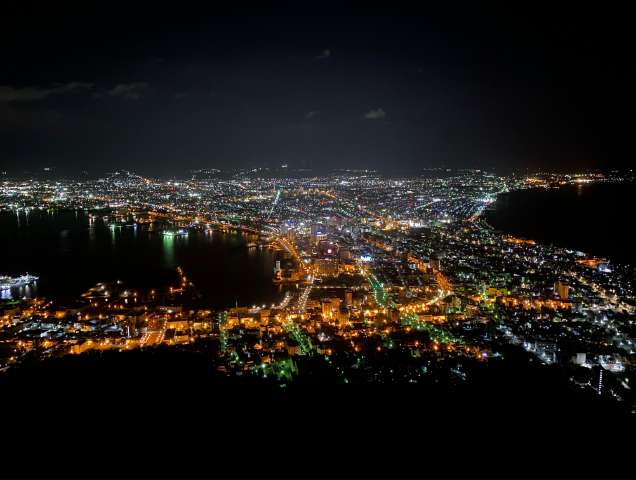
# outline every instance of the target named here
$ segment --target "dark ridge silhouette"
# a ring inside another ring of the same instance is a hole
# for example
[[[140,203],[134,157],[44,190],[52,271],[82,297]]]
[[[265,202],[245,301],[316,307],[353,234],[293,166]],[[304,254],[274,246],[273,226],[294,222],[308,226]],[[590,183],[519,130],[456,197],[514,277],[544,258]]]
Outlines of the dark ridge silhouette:
[[[568,389],[557,371],[547,372],[531,365],[512,369],[503,364],[473,371],[474,381],[468,385],[433,384],[389,385],[337,384],[320,362],[298,359],[300,379],[283,387],[276,381],[248,376],[227,376],[216,371],[213,352],[201,353],[163,347],[143,351],[94,353],[26,364],[1,377],[0,394],[3,401],[3,471],[11,477],[56,476],[70,477],[87,476],[220,476],[224,477],[427,476],[442,477],[473,476],[606,476],[616,471],[616,461],[631,445],[617,439],[618,431],[633,432],[634,418],[617,409]],[[588,442],[599,442],[609,448],[596,448],[593,455],[580,455]]]

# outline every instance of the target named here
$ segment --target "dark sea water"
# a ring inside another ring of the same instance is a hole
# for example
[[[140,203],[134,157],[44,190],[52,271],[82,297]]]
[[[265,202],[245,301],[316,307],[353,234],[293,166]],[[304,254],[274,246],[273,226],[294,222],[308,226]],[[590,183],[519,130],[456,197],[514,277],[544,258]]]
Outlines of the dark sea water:
[[[0,212],[0,274],[19,275],[29,273],[41,277],[35,287],[25,287],[12,295],[75,298],[98,282],[121,280],[131,287],[155,288],[175,284],[177,265],[181,267],[212,307],[217,308],[232,306],[237,302],[243,306],[275,302],[281,297],[280,287],[272,283],[275,254],[265,249],[248,248],[247,243],[254,239],[240,233],[204,232],[191,231],[188,237],[167,237],[144,226],[111,229],[99,219],[91,226],[87,214],[73,211],[31,211],[28,216],[23,212],[18,216],[10,212]]]
[[[568,186],[556,189],[533,189],[517,191],[499,196],[492,210],[485,213],[486,220],[496,229],[518,236],[535,240],[539,242],[567,248],[606,258],[614,262],[636,265],[636,241],[632,231],[635,217],[634,206],[636,190],[635,182],[615,183],[583,184],[579,186]]]

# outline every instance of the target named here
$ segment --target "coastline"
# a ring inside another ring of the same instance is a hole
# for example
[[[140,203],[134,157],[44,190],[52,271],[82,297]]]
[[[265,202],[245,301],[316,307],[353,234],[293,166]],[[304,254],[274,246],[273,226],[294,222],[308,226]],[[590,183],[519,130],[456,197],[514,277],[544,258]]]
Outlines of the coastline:
[[[515,196],[524,195],[533,196],[555,192],[561,192],[563,196],[571,193],[571,188],[577,188],[577,195],[581,196],[590,193],[583,190],[589,187],[600,188],[609,184],[618,185],[625,188],[629,185],[634,185],[634,180],[608,180],[580,183],[573,182],[562,185],[534,186],[526,188],[518,188],[499,193],[493,202],[481,212],[478,218],[487,227],[503,235],[507,235],[524,240],[530,240],[546,246],[579,252],[583,254],[588,258],[594,258],[625,266],[634,266],[634,262],[625,259],[625,252],[611,252],[612,248],[604,248],[608,251],[602,254],[599,250],[603,248],[598,245],[592,250],[588,247],[572,243],[574,235],[567,233],[567,229],[564,225],[549,219],[539,229],[536,224],[522,229],[510,222],[510,218],[516,217],[516,222],[520,218],[536,220],[537,217],[533,215],[529,216],[527,208],[516,208],[520,205],[502,205],[503,202]],[[558,232],[553,240],[547,241],[545,235],[541,235],[541,232]],[[605,245],[617,243],[609,239]],[[533,206],[534,202],[526,202]],[[534,236],[531,231],[534,227]],[[515,211],[515,216],[510,212]],[[498,214],[499,219],[495,218]],[[607,236],[614,239],[615,237]]]

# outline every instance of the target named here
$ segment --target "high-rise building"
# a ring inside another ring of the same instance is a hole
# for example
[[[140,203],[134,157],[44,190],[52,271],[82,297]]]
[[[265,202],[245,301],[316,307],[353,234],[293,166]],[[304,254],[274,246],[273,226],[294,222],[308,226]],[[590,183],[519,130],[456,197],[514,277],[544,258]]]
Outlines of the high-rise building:
[[[323,300],[321,306],[323,318],[327,319],[331,319],[338,318],[338,313],[340,309],[341,300],[338,298],[329,298]]]
[[[334,276],[338,275],[339,269],[339,265],[337,260],[329,259],[316,259],[314,263],[316,272],[318,275],[327,276]]]
[[[338,245],[331,241],[323,240],[318,243],[318,247],[320,254],[324,257],[335,257],[338,253]]]
[[[351,307],[353,303],[353,295],[352,291],[348,290],[346,290],[344,295],[345,299],[345,304],[347,307]]]
[[[351,251],[350,249],[345,247],[346,248],[340,248],[338,251],[340,258],[344,260],[350,260],[352,257]]]
[[[569,288],[570,288],[568,284],[560,280],[557,280],[554,285],[554,289],[555,293],[557,293],[560,299],[564,300],[568,300],[569,296]]]
[[[317,235],[325,233],[325,230],[323,226],[318,224],[313,224],[311,227],[311,235]]]
[[[586,364],[586,353],[577,353],[576,356],[575,363],[578,365],[582,365]]]
[[[338,308],[338,323],[339,323],[341,327],[346,325],[349,319],[349,310],[343,305]]]

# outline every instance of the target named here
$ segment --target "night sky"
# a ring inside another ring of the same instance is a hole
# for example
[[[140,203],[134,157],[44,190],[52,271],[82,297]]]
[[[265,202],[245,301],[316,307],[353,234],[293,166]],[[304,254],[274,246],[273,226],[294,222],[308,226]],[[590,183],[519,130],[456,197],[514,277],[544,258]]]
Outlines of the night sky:
[[[477,9],[458,3],[443,10],[386,2],[387,7],[342,2],[286,3],[257,7],[221,8],[176,2],[168,6],[101,2],[97,5],[17,2],[4,6],[0,45],[4,67],[0,71],[0,169],[13,172],[54,167],[62,173],[96,172],[124,168],[155,176],[185,175],[188,169],[278,166],[282,164],[321,171],[333,168],[370,168],[401,172],[434,167],[542,169],[615,168],[628,166],[633,153],[631,145],[633,66],[627,12],[567,7],[535,10],[532,3],[513,11],[502,5]]]

